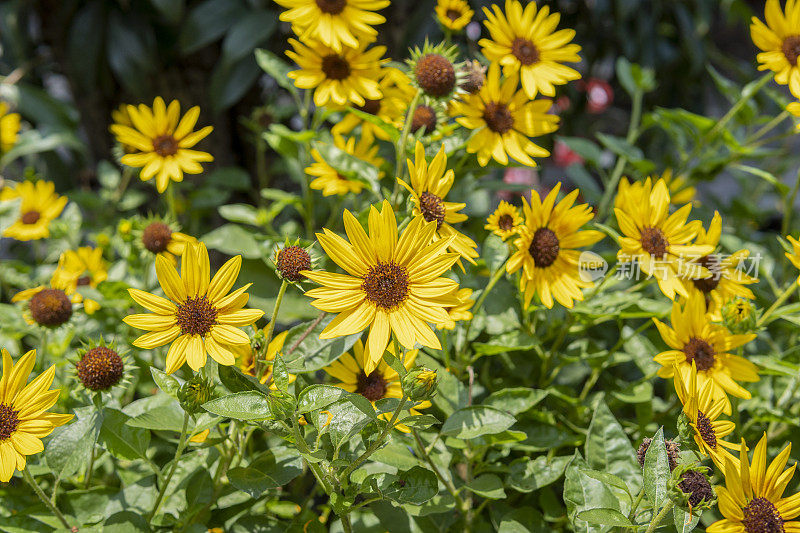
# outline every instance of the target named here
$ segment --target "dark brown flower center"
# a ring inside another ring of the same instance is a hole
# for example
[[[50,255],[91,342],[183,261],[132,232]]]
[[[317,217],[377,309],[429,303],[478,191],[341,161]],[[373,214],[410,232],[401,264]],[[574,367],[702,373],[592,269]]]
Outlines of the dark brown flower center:
[[[479,62],[475,60],[468,62],[466,62],[462,68],[462,72],[466,74],[466,76],[461,84],[461,88],[468,93],[475,94],[479,92],[485,81],[486,68]]]
[[[447,95],[455,88],[456,76],[454,65],[448,59],[441,55],[437,54],[428,54],[418,60],[414,71],[417,81],[422,89],[428,94],[435,97],[439,97]]]
[[[160,222],[153,222],[146,227],[142,236],[142,242],[146,249],[153,253],[161,253],[167,250],[167,248],[171,240],[172,231],[168,225]]]
[[[180,327],[182,334],[196,335],[205,336],[217,322],[217,317],[218,311],[205,296],[191,297],[178,306],[175,316],[177,325]]]
[[[38,211],[32,210],[26,212],[21,216],[21,220],[23,224],[30,225],[37,223],[41,217],[41,215]]]
[[[709,482],[707,477],[700,472],[693,470],[688,470],[681,475],[682,481],[677,485],[682,492],[689,495],[688,500],[690,506],[695,507],[705,501],[712,501],[715,496],[714,492]]]
[[[410,128],[414,134],[422,128],[424,134],[429,134],[436,128],[437,122],[437,118],[435,110],[432,107],[424,105],[419,105],[414,111]]]
[[[446,17],[452,21],[454,21],[461,17],[463,13],[457,10],[453,9],[448,9],[446,12]]]
[[[485,122],[490,130],[501,135],[511,130],[514,124],[514,119],[507,105],[502,103],[490,102],[485,104],[483,116]]]
[[[381,100],[377,100],[365,99],[364,105],[355,107],[361,111],[373,115],[377,115],[381,108]]]
[[[4,403],[0,403],[0,443],[10,438],[11,436],[16,430],[19,424],[18,411],[13,410],[10,406]]]
[[[698,371],[706,371],[713,367],[715,360],[715,351],[711,345],[705,340],[693,337],[685,345],[682,350],[685,354],[686,362],[691,365],[694,360]]]
[[[522,38],[517,38],[512,42],[511,50],[512,54],[519,60],[522,65],[530,65],[539,61],[540,57],[540,54],[536,46],[529,40]]]
[[[772,502],[765,498],[761,497],[757,497],[748,502],[746,507],[742,509],[743,517],[741,522],[746,533],[785,533],[784,522],[780,514]]]
[[[446,213],[445,205],[441,198],[426,191],[419,196],[420,210],[424,218],[427,222],[436,221],[437,225],[437,229],[439,229],[444,221]]]
[[[300,272],[305,270],[309,270],[311,266],[311,258],[308,252],[303,248],[299,246],[287,246],[278,253],[276,264],[278,270],[283,278],[289,281],[296,282],[300,281],[305,278]]]
[[[555,232],[545,227],[543,227],[536,230],[529,246],[528,251],[533,260],[536,267],[543,268],[548,267],[554,263],[558,256],[560,251],[559,240]]]
[[[716,289],[719,284],[721,275],[720,264],[718,260],[713,256],[704,256],[696,261],[696,263],[708,269],[712,275],[708,278],[700,278],[692,280],[696,288],[706,294]]]
[[[374,402],[385,397],[387,388],[387,382],[376,368],[368,377],[363,370],[360,373],[357,377],[357,383],[356,392],[360,394],[372,402]]]
[[[716,434],[711,421],[707,418],[703,412],[699,411],[698,410],[696,426],[698,433],[703,440],[710,448],[715,450],[717,446],[717,441]]]
[[[677,466],[680,452],[680,445],[673,440],[667,439],[665,443],[670,471],[674,470]],[[643,468],[645,464],[645,456],[653,439],[647,437],[643,439],[642,443],[637,451],[637,460]]]
[[[117,352],[109,348],[102,346],[98,346],[87,351],[83,356],[76,364],[76,368],[79,380],[88,389],[95,391],[106,390],[119,383],[123,375],[124,367],[123,361]]]
[[[653,227],[645,227],[641,233],[641,243],[644,250],[652,256],[660,258],[666,255],[669,243],[664,233],[661,229]]]
[[[90,284],[92,280],[91,276],[83,276],[79,278],[78,278],[76,282],[77,286],[85,286],[90,285]]]
[[[171,134],[157,136],[153,141],[153,149],[160,157],[167,157],[176,154],[179,147],[177,141]]]
[[[781,50],[789,63],[793,66],[797,66],[797,60],[800,55],[800,35],[790,35],[785,38],[782,44]]]
[[[68,321],[72,314],[72,303],[63,290],[57,289],[47,288],[38,292],[30,299],[29,306],[32,318],[40,325],[44,326],[53,327],[58,326]]]
[[[514,220],[512,216],[507,214],[504,214],[499,217],[497,224],[500,229],[506,231],[511,231],[514,227]]]
[[[351,68],[347,60],[342,56],[335,54],[326,55],[322,60],[321,69],[327,78],[333,80],[342,80],[348,78],[351,72]]]
[[[405,301],[409,292],[409,277],[406,268],[391,262],[379,262],[374,266],[372,266],[364,278],[361,287],[365,294],[367,299],[384,310],[392,310]]]
[[[335,15],[340,13],[343,11],[347,4],[346,0],[316,0],[316,4],[322,12]]]

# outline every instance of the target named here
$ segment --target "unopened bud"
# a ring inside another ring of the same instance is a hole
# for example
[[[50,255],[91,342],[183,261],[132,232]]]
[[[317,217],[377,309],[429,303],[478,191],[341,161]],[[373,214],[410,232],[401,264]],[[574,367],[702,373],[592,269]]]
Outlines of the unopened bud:
[[[278,390],[271,390],[267,400],[270,411],[274,419],[279,420],[285,420],[293,417],[296,407],[296,400],[294,396],[288,393]]]
[[[751,301],[743,298],[737,298],[727,301],[721,311],[723,323],[728,330],[735,334],[743,334],[751,332],[755,329],[757,318],[757,310]]]
[[[416,402],[428,400],[435,394],[437,381],[437,372],[423,367],[419,367],[407,373],[402,382],[404,392],[411,400]]]
[[[182,408],[188,413],[193,415],[201,411],[202,405],[213,399],[214,384],[210,379],[203,377],[199,374],[195,374],[189,381],[185,382],[178,392],[178,399]]]

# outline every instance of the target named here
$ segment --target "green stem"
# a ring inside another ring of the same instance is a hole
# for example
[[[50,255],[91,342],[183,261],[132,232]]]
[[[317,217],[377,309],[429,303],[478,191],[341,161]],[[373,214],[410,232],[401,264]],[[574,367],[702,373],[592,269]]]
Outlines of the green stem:
[[[352,533],[352,525],[351,525],[349,517],[346,515],[341,515],[340,518],[344,532],[347,533]]]
[[[792,115],[786,110],[785,110],[770,121],[764,126],[758,130],[752,135],[748,137],[743,144],[746,145],[750,145],[754,142],[760,139],[776,127],[787,118]]]
[[[22,472],[23,477],[27,483],[31,486],[34,491],[39,498],[51,512],[67,529],[71,529],[72,527],[61,512],[57,508],[46,496],[26,467]]]
[[[126,190],[130,183],[132,177],[134,173],[133,168],[125,166],[123,169],[120,183],[114,195],[114,204],[119,203]]]
[[[325,492],[330,496],[333,492],[333,487],[327,481],[323,473],[317,464],[305,460],[306,463]],[[298,422],[296,417],[292,416],[292,426],[291,430],[295,436],[295,440],[301,452],[309,455],[312,453],[300,431]]]
[[[795,202],[800,186],[800,170],[799,170],[793,187],[788,195],[786,196],[784,206],[784,214],[782,224],[781,235],[786,236],[789,230]]]
[[[645,533],[652,533],[657,528],[659,523],[665,518],[667,514],[672,508],[674,504],[670,499],[664,506],[661,510],[653,519],[650,523]]]
[[[397,208],[397,202],[400,189],[399,183],[396,179],[402,179],[404,173],[403,164],[406,153],[406,143],[414,113],[422,91],[418,89],[411,101],[407,110],[403,128],[401,135],[396,146],[396,152],[395,181],[392,196],[391,204]]]
[[[494,273],[473,307],[472,311],[473,317],[466,324],[463,343],[460,350],[459,350],[461,354],[465,353],[467,345],[472,322],[477,315],[483,304],[487,296],[504,275],[506,271],[506,267],[508,260],[506,260]]]
[[[189,413],[185,413],[179,443],[171,465],[169,473],[163,482],[154,506],[147,519],[148,523],[152,522],[162,503],[167,489],[176,470],[181,456],[188,442],[187,436],[187,432],[190,415]]]
[[[168,215],[172,221],[177,221],[176,198],[175,200],[174,182],[170,181],[167,187],[166,194],[166,199],[168,211]]]
[[[798,287],[797,283],[792,282],[788,288],[784,290],[784,291],[764,313],[758,320],[756,324],[756,330],[766,323],[767,318],[791,296]]]
[[[425,460],[430,466],[438,478],[446,488],[448,492],[452,495],[457,504],[459,509],[463,509],[464,505],[463,499],[458,494],[458,492],[452,482],[444,477],[430,456],[416,429],[412,428],[410,429],[420,452]]]
[[[628,517],[631,522],[634,522],[634,518],[637,510],[643,498],[645,493],[644,491],[644,487],[642,487],[639,492],[636,499],[633,504],[630,512]]]
[[[265,346],[269,346],[269,342],[271,341],[275,324],[283,298],[289,284],[289,282],[284,279],[280,287],[275,303],[270,321],[267,327],[267,331],[265,337]],[[257,357],[256,360],[256,375],[259,379],[262,375],[264,365],[262,360]]]
[[[85,489],[89,490],[91,483],[93,470],[96,457],[96,444],[94,444],[91,449],[90,455],[90,459],[87,471],[85,482]]]
[[[791,378],[791,380],[776,404],[775,409],[780,412],[784,407],[794,396],[800,386],[800,376],[796,375]],[[776,436],[779,423],[776,421],[771,421],[766,432],[768,439]]]

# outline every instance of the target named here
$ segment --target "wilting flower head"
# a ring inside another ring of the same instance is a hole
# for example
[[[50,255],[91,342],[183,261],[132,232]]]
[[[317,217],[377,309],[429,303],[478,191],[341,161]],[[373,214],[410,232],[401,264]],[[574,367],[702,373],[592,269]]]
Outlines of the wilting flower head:
[[[34,182],[26,181],[3,187],[0,191],[0,201],[21,200],[19,218],[3,232],[2,236],[12,238],[21,241],[44,239],[50,236],[50,223],[60,215],[67,203],[68,199],[55,193],[55,186],[52,182],[40,181]]]

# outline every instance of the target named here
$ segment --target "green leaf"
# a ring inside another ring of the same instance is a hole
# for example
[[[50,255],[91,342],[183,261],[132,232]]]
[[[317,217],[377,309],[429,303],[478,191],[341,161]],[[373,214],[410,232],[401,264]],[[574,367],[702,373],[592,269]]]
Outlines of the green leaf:
[[[559,137],[558,139],[569,147],[573,151],[587,161],[598,164],[602,157],[602,151],[597,144],[588,139],[577,137]]]
[[[145,458],[150,441],[150,432],[142,428],[131,427],[126,423],[132,418],[117,409],[105,408],[103,412],[103,418],[99,436],[100,444],[114,456],[120,459],[133,460]]]
[[[266,396],[260,392],[252,391],[245,391],[232,394],[211,400],[201,406],[207,411],[228,418],[245,421],[254,420],[263,420],[267,419],[271,416]]]
[[[268,50],[262,49],[255,49],[255,55],[256,61],[259,67],[266,73],[275,80],[278,85],[291,92],[297,94],[297,89],[294,85],[293,81],[288,77],[288,73],[291,71],[291,67],[277,56]]]
[[[598,403],[588,430],[585,447],[586,460],[593,469],[613,474],[623,479],[631,488],[630,493],[637,493],[641,484],[641,468],[636,459],[636,452],[630,443],[624,430],[608,408],[605,402],[601,400]]]
[[[609,530],[610,526],[589,524],[578,516],[582,511],[599,508],[620,510],[619,502],[605,484],[582,473],[588,466],[577,450],[566,470],[563,496],[567,509],[567,515],[574,531],[581,533],[598,532],[604,532]]]
[[[502,389],[493,393],[481,403],[483,404],[503,410],[515,415],[522,413],[529,410],[543,400],[548,394],[547,390],[525,388],[524,387]]]
[[[253,376],[245,374],[234,365],[227,366],[221,365],[218,368],[218,372],[221,383],[232,393],[250,391],[256,391],[266,395],[269,394],[269,389],[263,385]]]
[[[149,367],[154,381],[161,391],[176,399],[177,399],[177,394],[181,386],[180,382],[174,377],[154,367]]]
[[[586,476],[604,483],[608,486],[617,488],[630,498],[630,493],[628,487],[624,481],[617,476],[609,473],[590,469],[581,469],[581,473]]]
[[[261,257],[260,246],[253,236],[252,232],[246,230],[240,226],[232,224],[225,224],[201,237],[200,240],[205,243],[208,248],[222,252],[231,255],[241,255],[245,258],[250,259],[257,259]]]
[[[87,463],[89,455],[97,440],[102,421],[94,407],[88,407],[75,410],[77,420],[54,430],[45,450],[45,461],[57,479],[65,478],[74,474]]]
[[[398,480],[394,491],[386,491],[385,496],[400,503],[406,503],[416,505],[422,505],[438,494],[438,480],[434,472],[420,466],[415,466],[409,470],[404,472],[398,472]]]
[[[577,515],[577,517],[590,523],[594,524],[624,527],[633,527],[633,525],[628,518],[619,511],[615,509],[605,508],[597,508],[580,511]]]
[[[186,486],[186,511],[191,515],[192,513],[200,510],[212,499],[214,491],[213,482],[207,470],[202,468],[196,471],[188,480]]]
[[[624,157],[631,162],[636,162],[642,160],[644,156],[643,152],[637,147],[631,144],[623,138],[608,135],[598,132],[596,135],[598,139],[604,146],[619,156]]]
[[[531,507],[520,507],[512,510],[504,514],[497,530],[498,533],[552,533],[552,528],[545,521],[541,512]]]
[[[322,409],[340,400],[349,393],[342,388],[331,385],[321,384],[314,384],[302,390],[298,397],[297,413],[301,414]]]
[[[689,533],[695,529],[699,522],[700,516],[692,515],[677,507],[673,507],[673,520],[677,533]]]
[[[126,425],[136,428],[142,428],[151,430],[180,432],[183,426],[184,414],[177,401],[169,404],[157,406],[146,412],[127,420]]]
[[[511,427],[516,421],[515,417],[508,413],[492,407],[479,405],[466,407],[453,412],[445,421],[441,429],[441,435],[456,437],[462,439],[471,439],[482,435],[499,433]]]
[[[506,494],[503,488],[502,480],[496,474],[482,474],[465,485],[465,488],[478,495],[490,499],[502,499],[506,498]]]
[[[490,272],[496,272],[497,269],[504,265],[509,253],[509,247],[498,235],[490,234],[484,241],[482,248],[482,255]]]
[[[569,456],[557,456],[550,459],[543,455],[532,459],[527,457],[514,460],[511,464],[507,481],[508,486],[520,492],[532,492],[551,484],[561,478],[568,464],[573,458]]]
[[[293,450],[286,448],[274,448],[262,456],[245,468],[234,468],[229,471],[228,477],[232,485],[238,489],[249,494],[252,498],[260,498],[266,490],[274,489],[285,485],[298,476],[303,473],[303,465],[301,457]]]
[[[420,415],[413,415],[400,419],[398,423],[414,428],[421,429],[425,429],[439,423],[439,421],[434,415],[422,414]]]
[[[349,111],[364,121],[375,125],[384,131],[389,137],[392,143],[397,143],[402,132],[393,125],[388,123],[378,116],[370,114],[350,106]]]
[[[325,162],[335,169],[338,173],[349,179],[359,181],[370,187],[376,193],[380,193],[379,173],[379,169],[370,163],[350,154],[331,143],[312,142],[312,148],[317,150],[320,154]]]
[[[284,353],[285,360],[288,372],[295,374],[317,371],[329,365],[352,347],[360,337],[360,333],[329,339],[320,339],[319,336],[325,327],[333,320],[334,316],[328,316],[319,323],[310,333],[306,334],[311,322],[301,324],[291,329],[285,338],[284,346],[291,347],[304,335],[306,335],[294,351],[290,353]]]
[[[347,393],[345,397],[326,408],[331,414],[331,420],[327,428],[333,445],[337,450],[370,422],[376,420],[377,416],[371,402],[359,394]]]
[[[232,26],[247,15],[247,9],[241,0],[206,0],[193,8],[182,24],[178,43],[182,53],[186,55],[190,54],[218,39]]]
[[[248,56],[273,33],[277,20],[274,12],[259,9],[250,11],[247,16],[240,19],[234,24],[224,38],[222,45],[222,60],[232,63]]]
[[[273,375],[273,380],[277,387],[280,391],[287,392],[290,381],[289,380],[289,374],[285,363],[281,355],[277,354],[274,359],[273,367],[272,371]]]
[[[255,226],[260,226],[261,224],[259,220],[259,210],[253,206],[248,204],[229,204],[225,205],[219,206],[218,211],[222,217],[231,222],[247,224]]]
[[[645,454],[644,471],[644,485],[645,493],[653,505],[653,509],[657,511],[661,509],[666,502],[668,497],[668,491],[667,486],[671,473],[663,433],[663,426],[657,432],[653,438]]]

